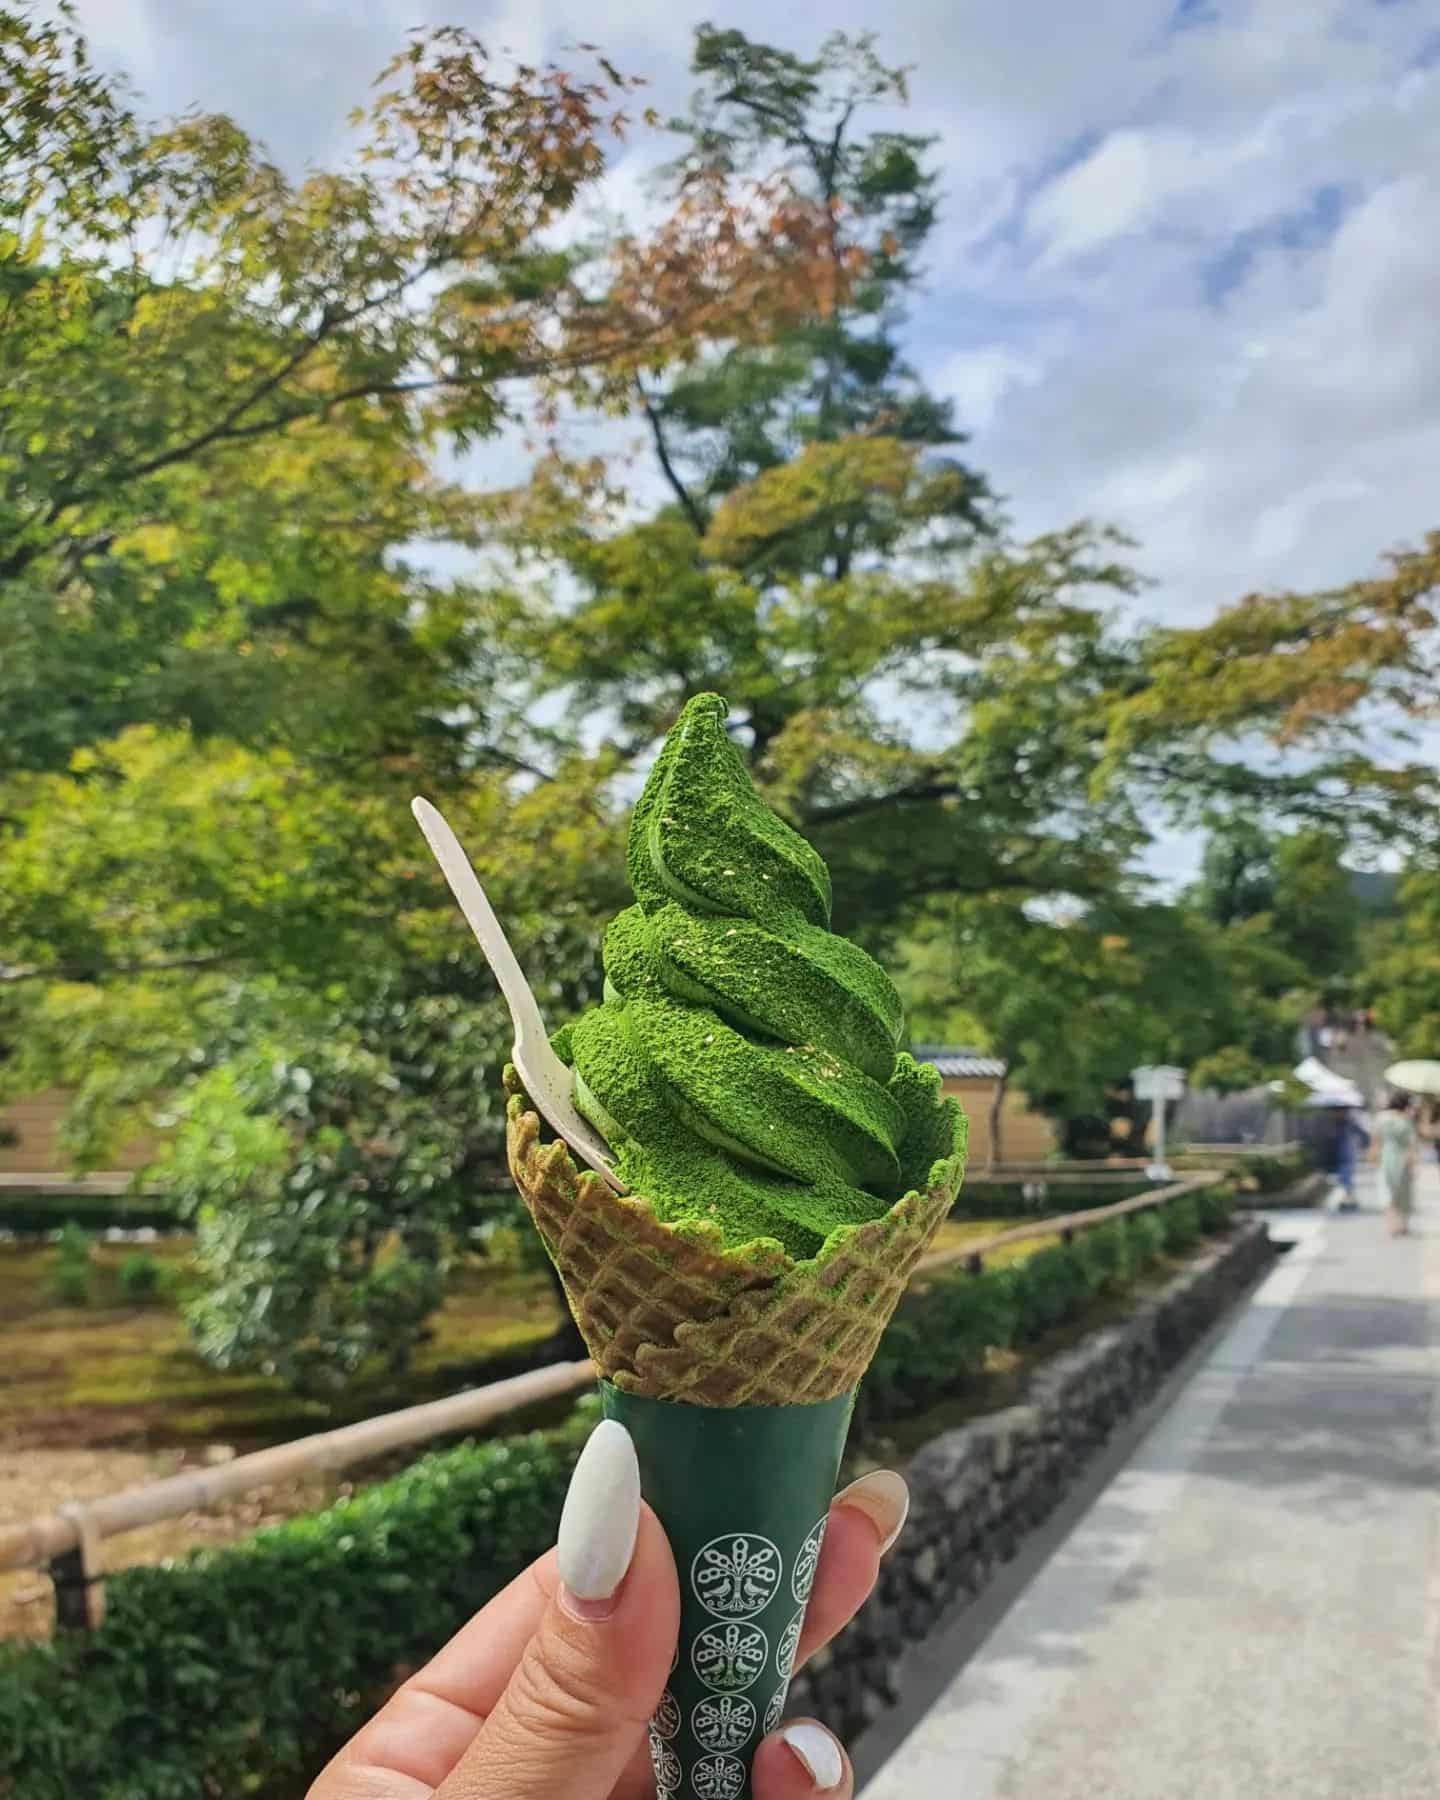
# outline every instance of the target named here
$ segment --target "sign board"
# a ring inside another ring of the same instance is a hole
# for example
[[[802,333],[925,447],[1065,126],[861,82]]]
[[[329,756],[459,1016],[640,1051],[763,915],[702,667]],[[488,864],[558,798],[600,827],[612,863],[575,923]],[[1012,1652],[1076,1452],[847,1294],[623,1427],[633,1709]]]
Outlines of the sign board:
[[[1165,1065],[1139,1067],[1132,1071],[1132,1079],[1137,1099],[1156,1101],[1171,1101],[1181,1099],[1185,1091],[1185,1070]]]

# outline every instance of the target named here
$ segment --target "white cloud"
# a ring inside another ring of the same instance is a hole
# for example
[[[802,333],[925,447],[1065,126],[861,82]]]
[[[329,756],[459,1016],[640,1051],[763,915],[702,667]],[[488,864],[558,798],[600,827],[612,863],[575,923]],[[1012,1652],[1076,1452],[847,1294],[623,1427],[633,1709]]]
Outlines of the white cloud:
[[[958,351],[945,362],[937,378],[938,385],[957,402],[959,413],[972,431],[983,431],[996,419],[1002,407],[1016,390],[1034,386],[1042,376],[1043,366],[1039,359],[1008,346],[992,345],[972,350]]]
[[[1416,67],[1436,19],[1424,0],[1215,0],[1176,26],[1176,0],[948,0],[837,1],[821,16],[732,0],[723,22],[808,53],[830,28],[874,28],[886,59],[913,64],[911,112],[890,121],[938,135],[944,205],[925,290],[911,319],[914,355],[957,402],[975,461],[1007,497],[1019,529],[1044,530],[1083,514],[1111,518],[1141,539],[1140,562],[1161,579],[1141,604],[1150,612],[1189,619],[1256,586],[1342,581],[1371,566],[1381,549],[1438,523],[1433,471],[1440,463],[1440,193],[1440,66]],[[592,0],[390,0],[357,7],[330,0],[252,0],[239,11],[207,0],[81,0],[81,13],[107,59],[129,60],[157,109],[197,102],[231,110],[292,163],[335,154],[344,114],[411,24],[458,19],[493,44],[535,56],[590,37],[652,85],[648,98],[666,112],[684,104],[690,33],[713,9],[707,0],[646,0],[596,9]],[[639,133],[587,208],[635,220],[647,205],[644,178],[664,149]],[[524,448],[514,433],[471,464],[477,477],[515,479]],[[595,442],[616,446],[632,432],[605,426]]]

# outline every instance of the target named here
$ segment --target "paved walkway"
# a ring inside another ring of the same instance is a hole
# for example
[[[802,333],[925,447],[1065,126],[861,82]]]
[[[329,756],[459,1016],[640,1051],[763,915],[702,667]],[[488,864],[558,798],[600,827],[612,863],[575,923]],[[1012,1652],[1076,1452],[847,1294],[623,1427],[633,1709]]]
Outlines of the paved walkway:
[[[1440,1489],[1437,1484],[1440,1371],[1440,1183],[1432,1160],[1422,1175],[1416,1238],[1387,1238],[1367,1171],[1358,1215],[1277,1218],[1275,1234],[1297,1239],[1145,1441],[864,1793],[864,1800],[1369,1800],[1433,1800],[1440,1792],[1440,1730],[1437,1629],[1440,1618]]]

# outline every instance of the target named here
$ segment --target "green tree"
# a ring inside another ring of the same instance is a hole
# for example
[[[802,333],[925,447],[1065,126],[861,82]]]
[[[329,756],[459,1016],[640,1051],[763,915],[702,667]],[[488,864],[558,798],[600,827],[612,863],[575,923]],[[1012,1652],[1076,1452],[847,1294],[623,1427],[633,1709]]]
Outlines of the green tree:
[[[662,368],[710,330],[738,340],[811,299],[826,223],[798,196],[755,195],[721,172],[692,183],[651,238],[558,252],[553,229],[602,166],[631,85],[601,60],[594,79],[557,68],[498,67],[459,29],[418,34],[386,72],[350,164],[290,182],[233,121],[197,115],[155,125],[91,65],[68,6],[51,15],[0,2],[0,641],[0,1053],[8,1089],[67,1082],[73,1152],[92,1162],[163,1100],[171,1132],[158,1169],[196,1211],[212,1286],[196,1321],[213,1355],[273,1365],[312,1386],[346,1375],[368,1354],[404,1355],[434,1303],[448,1235],[472,1218],[498,1154],[497,1080],[508,1034],[491,986],[407,815],[418,786],[440,798],[472,844],[545,1003],[563,1013],[595,996],[599,919],[618,903],[619,831],[605,757],[531,767],[514,745],[487,596],[421,572],[416,544],[476,544],[487,509],[432,467],[441,442],[462,447],[531,403],[629,388],[635,367]]]
[[[1283,1003],[1291,1033],[1300,1016],[1300,996],[1320,994],[1338,1002],[1348,994],[1360,959],[1359,930],[1364,910],[1357,891],[1355,872],[1344,863],[1345,839],[1334,829],[1308,824],[1295,831],[1267,829],[1251,817],[1232,817],[1210,833],[1199,878],[1188,899],[1228,934],[1243,965],[1258,1024],[1275,1002]],[[1269,948],[1268,967],[1258,950]],[[1257,1032],[1274,1040],[1275,1030]]]
[[[1228,819],[1223,827],[1212,830],[1204,849],[1200,874],[1192,898],[1200,910],[1221,927],[1273,910],[1276,886],[1275,841],[1255,819],[1241,816]]]
[[[975,1023],[974,1042],[1005,1061],[1008,1075],[997,1087],[992,1109],[992,1158],[1002,1162],[1001,1110],[1008,1085],[1023,1089],[1030,1103],[1056,1120],[1065,1136],[1094,1137],[1094,1122],[1116,1112],[1112,1099],[1128,1087],[1130,1070],[1144,1062],[1175,1062],[1186,1066],[1233,1034],[1237,1001],[1213,932],[1206,922],[1173,906],[1147,902],[1123,888],[1074,917],[1045,916],[999,899],[936,902],[927,908],[906,947],[901,984],[915,1029],[937,1007],[958,1007]],[[1098,1148],[1114,1148],[1102,1122]],[[1133,1102],[1120,1110],[1133,1117]]]
[[[143,721],[256,735],[280,705],[288,732],[334,739],[337,708],[348,747],[362,754],[474,735],[474,707],[457,715],[456,666],[473,679],[476,663],[456,612],[425,593],[397,548],[418,539],[473,543],[478,527],[469,497],[432,474],[429,455],[442,439],[462,447],[514,416],[528,382],[553,396],[628,380],[637,363],[662,368],[708,330],[742,334],[810,300],[809,275],[825,221],[795,198],[780,217],[719,177],[689,188],[650,240],[620,239],[601,259],[552,247],[553,228],[604,167],[606,140],[623,131],[629,82],[601,60],[592,79],[555,66],[501,68],[456,27],[418,34],[385,72],[350,163],[289,181],[232,120],[200,114],[151,125],[93,71],[67,6],[53,19],[0,3],[0,53],[13,128],[0,137],[0,633],[7,652],[0,706],[0,769],[62,767],[70,751]]]
[[[1361,908],[1353,883],[1353,872],[1343,863],[1344,840],[1338,832],[1310,827],[1284,837],[1276,848],[1273,929],[1278,947],[1306,969],[1311,979],[1341,995],[1347,991],[1356,966]]]
[[[1376,1008],[1378,1024],[1394,1039],[1401,1057],[1440,1059],[1440,875],[1433,863],[1418,862],[1409,869],[1399,888],[1397,913],[1380,921],[1367,935],[1365,957],[1358,986]]]
[[[664,474],[687,521],[703,537],[713,509],[732,490],[783,466],[809,447],[855,436],[920,450],[954,452],[964,441],[950,405],[929,393],[904,358],[898,335],[936,217],[938,180],[930,159],[934,139],[890,129],[862,130],[866,111],[906,101],[906,74],[879,61],[871,35],[832,34],[812,59],[707,24],[697,30],[692,68],[698,79],[689,114],[670,123],[687,141],[671,175],[682,184],[716,166],[801,193],[824,214],[831,278],[815,311],[757,345],[738,345],[705,357],[641,399]],[[949,453],[926,458],[928,527],[967,542],[984,520],[988,495],[983,479]],[[853,506],[785,547],[802,568],[843,576],[867,547],[865,509]]]

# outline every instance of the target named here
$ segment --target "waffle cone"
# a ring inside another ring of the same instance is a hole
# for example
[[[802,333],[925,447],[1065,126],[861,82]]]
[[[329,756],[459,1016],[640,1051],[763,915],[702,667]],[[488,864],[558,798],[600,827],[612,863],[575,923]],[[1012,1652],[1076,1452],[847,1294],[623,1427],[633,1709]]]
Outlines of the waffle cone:
[[[513,1178],[562,1280],[576,1323],[603,1378],[623,1391],[708,1407],[803,1404],[831,1399],[856,1389],[919,1259],[953,1205],[964,1170],[965,1120],[957,1110],[955,1155],[935,1164],[927,1188],[907,1194],[876,1220],[836,1230],[815,1258],[796,1262],[772,1239],[726,1250],[718,1227],[700,1223],[665,1225],[642,1196],[616,1194],[597,1172],[578,1169],[563,1141],[542,1141],[542,1125],[511,1068],[507,1070],[507,1154]]]

